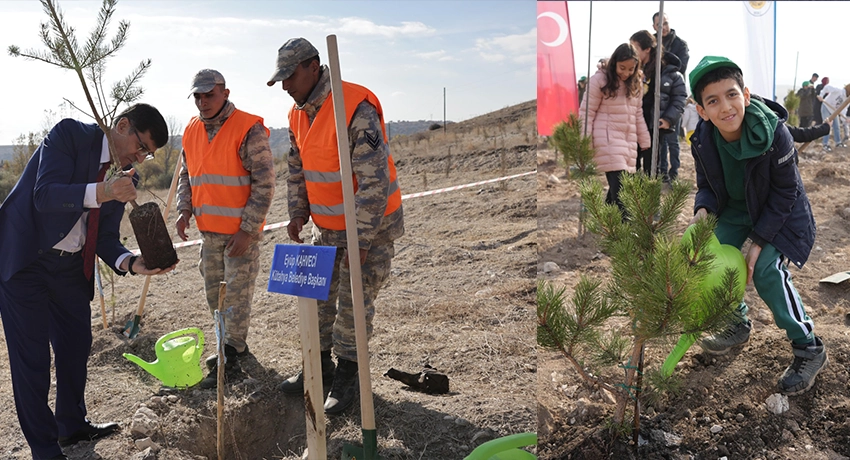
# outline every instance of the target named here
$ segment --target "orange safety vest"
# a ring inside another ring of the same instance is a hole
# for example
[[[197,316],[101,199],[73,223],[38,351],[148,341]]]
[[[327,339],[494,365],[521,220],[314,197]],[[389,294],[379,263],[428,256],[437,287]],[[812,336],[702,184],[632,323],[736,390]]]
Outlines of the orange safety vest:
[[[320,227],[333,230],[345,230],[345,221],[338,149],[332,97],[330,95],[320,109],[311,125],[305,111],[291,108],[288,115],[290,128],[300,150],[311,215],[314,223]],[[356,108],[364,99],[376,107],[385,143],[387,138],[381,105],[376,96],[365,87],[342,81],[345,104],[346,126],[350,123]],[[390,185],[385,216],[397,210],[401,204],[401,195],[393,159],[389,154]],[[354,191],[357,192],[357,181],[354,177]]]
[[[264,123],[262,118],[236,109],[225,122],[210,143],[204,124],[199,117],[193,117],[186,129],[182,140],[185,153],[192,195],[193,212],[199,230],[224,234],[235,234],[240,228],[243,211],[251,192],[251,175],[243,166],[238,152],[250,128],[257,123]],[[267,137],[270,131],[265,128]]]

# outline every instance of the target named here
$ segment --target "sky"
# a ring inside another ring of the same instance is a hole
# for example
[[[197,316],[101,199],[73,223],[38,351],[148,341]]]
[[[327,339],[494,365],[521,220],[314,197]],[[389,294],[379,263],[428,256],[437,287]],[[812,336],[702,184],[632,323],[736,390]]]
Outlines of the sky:
[[[782,98],[795,81],[798,88],[816,72],[822,77],[828,76],[833,87],[850,83],[850,65],[846,58],[839,57],[846,55],[847,29],[844,25],[850,14],[850,2],[782,1],[776,3],[776,78],[777,94]],[[609,57],[619,44],[626,42],[633,33],[645,29],[653,33],[652,16],[659,8],[659,2],[620,2],[592,1],[592,24],[590,20],[591,1],[570,1],[568,5],[577,76],[588,75],[588,37],[590,42],[591,74],[596,71],[595,64],[601,57]],[[707,2],[697,1],[666,1],[663,8],[671,28],[688,43],[690,54],[688,72],[694,68],[702,57],[709,55],[725,56],[739,64],[745,60],[743,45],[746,41],[742,1]],[[747,69],[743,69],[746,84]]]
[[[166,118],[172,117],[183,127],[198,111],[188,93],[193,75],[199,70],[212,67],[223,74],[231,91],[230,98],[238,108],[264,117],[267,127],[281,128],[288,125],[286,115],[293,101],[278,85],[270,88],[265,84],[274,72],[278,48],[289,38],[305,37],[318,49],[323,63],[327,63],[327,35],[337,35],[342,78],[369,87],[381,100],[386,121],[443,119],[445,87],[447,120],[460,121],[535,98],[536,7],[532,0],[395,1],[391,0],[343,1],[268,0],[264,1],[119,0],[108,36],[113,37],[120,19],[131,23],[125,46],[106,63],[105,87],[125,77],[143,60],[150,58],[153,64],[141,82],[146,92],[140,101],[156,106]],[[4,110],[0,110],[0,145],[10,144],[21,134],[40,131],[64,117],[92,120],[81,113],[61,107],[64,97],[81,107],[89,107],[75,73],[45,63],[7,55],[8,45],[17,45],[22,51],[46,49],[39,36],[40,24],[48,20],[38,1],[4,0],[0,2],[0,85],[3,89]],[[67,23],[76,29],[78,42],[84,42],[95,24],[101,1],[59,0]]]

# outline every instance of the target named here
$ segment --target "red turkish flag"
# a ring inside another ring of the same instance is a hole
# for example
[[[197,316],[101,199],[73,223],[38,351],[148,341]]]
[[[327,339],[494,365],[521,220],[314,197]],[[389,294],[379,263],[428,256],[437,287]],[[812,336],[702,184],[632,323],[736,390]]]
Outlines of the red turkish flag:
[[[550,136],[554,126],[568,118],[570,113],[578,113],[579,103],[567,4],[567,1],[537,1],[537,122],[539,135]]]

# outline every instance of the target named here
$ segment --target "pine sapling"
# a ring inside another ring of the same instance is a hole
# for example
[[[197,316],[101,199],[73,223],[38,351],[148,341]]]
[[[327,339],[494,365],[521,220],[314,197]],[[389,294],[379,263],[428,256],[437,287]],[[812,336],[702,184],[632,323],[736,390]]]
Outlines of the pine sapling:
[[[799,117],[797,111],[800,105],[800,98],[796,94],[793,88],[789,89],[784,99],[784,104],[787,111],[789,113],[787,123],[793,126],[799,126]]]
[[[596,175],[596,166],[593,160],[594,154],[591,137],[583,134],[581,121],[576,114],[570,114],[569,118],[554,127],[552,135],[549,139],[549,145],[561,154],[560,160],[566,171],[566,176],[580,179]]]
[[[107,40],[107,32],[118,0],[103,0],[96,24],[85,44],[81,47],[76,37],[75,29],[66,23],[63,14],[55,0],[41,0],[42,7],[49,19],[49,23],[42,23],[39,34],[47,51],[34,49],[23,51],[17,46],[9,45],[8,52],[11,56],[40,61],[74,72],[78,77],[90,109],[90,113],[65,98],[71,106],[95,119],[97,123],[106,136],[112,160],[109,176],[121,172],[121,166],[116,154],[109,127],[120,105],[129,104],[139,99],[143,95],[143,90],[138,83],[151,65],[150,59],[144,60],[124,79],[114,84],[108,96],[103,85],[103,78],[106,60],[114,55],[124,46],[130,24],[125,21],[120,21],[115,35],[111,40]],[[90,90],[90,85],[94,90],[94,95]]]
[[[605,203],[602,184],[597,179],[585,179],[579,187],[588,211],[588,229],[601,236],[600,245],[611,261],[611,278],[605,283],[582,278],[576,286],[571,305],[566,305],[563,299],[564,290],[543,284],[538,289],[538,343],[563,354],[587,384],[599,386],[612,392],[617,400],[612,425],[617,433],[628,431],[625,416],[629,401],[635,402],[634,427],[639,430],[640,402],[644,371],[643,357],[646,346],[659,346],[670,343],[684,333],[697,335],[707,331],[717,331],[727,324],[743,294],[735,290],[734,273],[724,273],[724,286],[708,290],[702,289],[701,284],[709,272],[714,255],[707,250],[715,223],[711,218],[700,221],[691,232],[692,238],[683,239],[675,236],[678,217],[682,211],[690,189],[686,183],[674,181],[670,192],[662,196],[662,182],[639,173],[623,175],[620,197],[625,209],[625,219],[616,205]],[[627,326],[617,329],[613,321],[617,317],[625,318]]]

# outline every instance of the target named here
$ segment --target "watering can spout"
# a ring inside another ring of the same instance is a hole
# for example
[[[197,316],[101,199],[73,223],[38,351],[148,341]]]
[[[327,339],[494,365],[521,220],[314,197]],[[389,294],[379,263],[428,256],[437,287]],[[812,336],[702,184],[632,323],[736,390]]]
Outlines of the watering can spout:
[[[123,356],[130,361],[140,366],[142,369],[156,377],[156,373],[155,368],[152,363],[147,362],[135,355],[128,353],[124,353]]]
[[[136,356],[128,353],[122,354],[126,359],[138,365],[147,372],[162,382],[164,386],[179,388],[188,388],[200,382],[203,376],[200,366],[200,358],[203,352],[204,339],[202,330],[196,328],[186,328],[163,335],[156,343],[155,348],[157,359],[153,362],[147,362]]]

